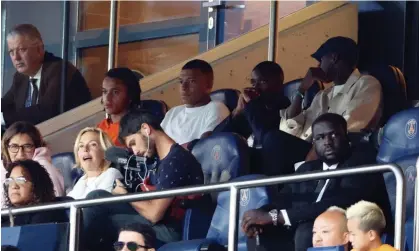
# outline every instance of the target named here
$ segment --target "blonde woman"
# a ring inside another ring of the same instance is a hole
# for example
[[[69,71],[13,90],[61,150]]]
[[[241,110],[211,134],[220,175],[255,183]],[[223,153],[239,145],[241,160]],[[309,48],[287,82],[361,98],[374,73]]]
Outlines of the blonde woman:
[[[84,171],[84,175],[78,180],[73,189],[73,190],[67,195],[76,199],[84,199],[89,192],[96,190],[105,190],[111,193],[115,179],[119,179],[124,178],[117,169],[110,167],[110,162],[105,160],[105,152],[112,144],[108,136],[99,128],[88,127],[82,130],[81,130],[76,139],[74,147],[74,153],[76,161],[76,168],[80,168]]]

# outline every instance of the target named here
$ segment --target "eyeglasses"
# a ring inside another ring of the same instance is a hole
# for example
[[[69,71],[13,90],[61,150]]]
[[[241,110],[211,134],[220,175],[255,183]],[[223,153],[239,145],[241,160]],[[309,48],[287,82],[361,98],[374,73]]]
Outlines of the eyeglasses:
[[[29,182],[26,178],[22,176],[23,177],[18,177],[14,178],[10,177],[6,179],[5,179],[4,183],[7,187],[8,186],[14,182],[15,183],[19,185],[23,185],[28,182]]]
[[[139,248],[150,249],[150,247],[145,246],[137,244],[138,243],[132,242],[126,242],[128,243],[122,242],[115,242],[114,245],[114,249],[117,251],[121,251],[123,249],[125,245],[127,246],[128,250],[133,251],[135,251],[139,249]]]
[[[32,144],[27,144],[21,145],[13,144],[8,146],[9,151],[13,153],[17,153],[21,147],[24,152],[29,153],[33,150],[35,146]]]

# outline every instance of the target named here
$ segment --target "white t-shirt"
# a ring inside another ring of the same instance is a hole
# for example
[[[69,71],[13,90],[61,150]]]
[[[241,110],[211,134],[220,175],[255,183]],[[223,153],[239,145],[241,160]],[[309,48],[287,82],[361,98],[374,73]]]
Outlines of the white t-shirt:
[[[169,110],[161,124],[162,127],[166,134],[173,139],[176,143],[181,144],[187,143],[193,140],[198,139],[205,133],[211,131],[230,114],[229,110],[223,103],[212,101],[204,106],[191,108],[187,108],[185,105],[177,106]]]
[[[67,196],[71,197],[75,199],[82,199],[86,198],[87,194],[95,190],[105,190],[109,192],[113,191],[113,186],[115,179],[122,179],[123,177],[119,170],[112,168],[108,168],[105,172],[101,173],[98,177],[91,177],[89,178],[85,175],[80,178],[77,182],[73,188],[73,190],[69,192]]]

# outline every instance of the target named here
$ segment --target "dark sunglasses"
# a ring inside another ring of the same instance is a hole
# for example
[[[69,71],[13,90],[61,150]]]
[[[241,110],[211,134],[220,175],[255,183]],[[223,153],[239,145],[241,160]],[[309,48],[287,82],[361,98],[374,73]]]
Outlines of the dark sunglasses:
[[[122,242],[115,242],[113,246],[116,251],[121,251],[124,247],[126,245],[129,251],[135,251],[139,249],[140,248],[149,249],[150,247],[145,246],[137,244],[138,243],[132,242],[126,242],[128,243]]]

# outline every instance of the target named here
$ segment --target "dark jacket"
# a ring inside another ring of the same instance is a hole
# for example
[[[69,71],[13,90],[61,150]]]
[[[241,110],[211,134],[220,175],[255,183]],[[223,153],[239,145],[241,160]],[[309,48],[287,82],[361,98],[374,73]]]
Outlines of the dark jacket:
[[[318,181],[312,181],[290,184],[284,187],[282,193],[279,197],[275,206],[271,205],[267,207],[281,209],[286,209],[292,226],[305,222],[314,221],[317,216],[332,206],[337,206],[345,209],[361,200],[371,201],[377,203],[381,208],[386,216],[387,226],[387,230],[391,232],[393,228],[390,204],[382,173],[375,173],[371,174],[362,174],[330,179],[325,191],[320,201],[315,203],[318,195],[315,191]],[[357,146],[345,160],[336,167],[340,169],[350,168],[362,165],[375,164],[375,149],[367,144],[358,144]],[[319,160],[306,162],[297,169],[296,174],[323,170],[323,162]]]
[[[213,132],[233,132],[247,138],[252,134],[254,135],[254,145],[259,144],[262,140],[264,135],[271,130],[279,130],[280,119],[279,110],[287,108],[290,104],[289,98],[283,96],[279,96],[278,98],[268,104],[262,97],[260,97],[250,101],[245,107],[244,111],[240,114],[233,117],[232,114],[216,127]]]
[[[1,100],[3,115],[7,127],[17,121],[25,121],[37,124],[49,119],[59,114],[60,110],[60,94],[62,65],[64,62],[61,58],[57,57],[50,53],[45,52],[44,60],[42,68],[38,100],[38,104],[27,108],[25,106],[29,85],[29,77],[23,74],[16,72],[14,76],[13,83],[11,87]],[[66,87],[65,91],[64,110],[67,111],[91,100],[91,94],[83,77],[79,71],[70,63],[66,61],[67,76],[65,85]]]

